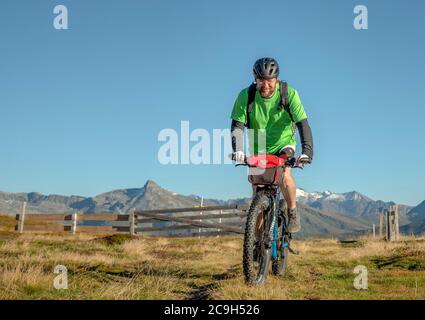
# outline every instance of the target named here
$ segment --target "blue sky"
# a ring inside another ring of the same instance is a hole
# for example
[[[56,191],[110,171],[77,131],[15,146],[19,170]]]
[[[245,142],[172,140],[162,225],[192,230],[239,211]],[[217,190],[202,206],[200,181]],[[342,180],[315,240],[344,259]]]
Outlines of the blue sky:
[[[343,192],[356,190],[372,198],[414,205],[424,200],[425,163],[424,126],[425,75],[424,19],[425,5],[424,1],[268,1],[268,5],[257,1],[167,1],[163,0],[141,1],[58,1],[3,0],[0,5],[0,151],[0,187],[2,191],[91,196],[118,188],[142,187],[147,179],[152,179],[165,188],[179,193],[226,199],[250,195],[250,189],[245,170],[228,165],[161,165],[158,161],[158,133],[165,128],[180,130],[180,121],[189,120],[191,129],[204,128],[211,132],[215,128],[229,128],[232,105],[239,91],[251,83],[252,63],[261,56],[273,56],[281,63],[281,76],[299,91],[312,128],[315,142],[315,158],[312,166],[295,174],[298,186],[308,190]],[[53,7],[59,4],[67,5],[69,13],[69,30],[58,31],[53,28]],[[354,5],[365,4],[369,11],[369,30],[356,31],[353,27]]]

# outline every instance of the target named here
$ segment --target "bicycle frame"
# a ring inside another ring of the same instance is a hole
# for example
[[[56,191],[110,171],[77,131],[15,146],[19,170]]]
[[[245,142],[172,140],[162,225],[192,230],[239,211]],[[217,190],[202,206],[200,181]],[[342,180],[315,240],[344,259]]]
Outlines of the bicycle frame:
[[[266,188],[273,192],[268,199],[273,203],[270,204],[272,208],[272,212],[270,216],[271,220],[269,232],[268,231],[269,236],[269,240],[271,248],[271,255],[272,259],[278,259],[278,249],[277,244],[278,240],[278,219],[279,209],[278,205],[282,199],[280,190],[278,186],[272,187],[266,186],[268,187],[257,188],[257,191]],[[289,242],[284,242],[282,245],[285,247],[289,247]],[[287,221],[281,221],[286,225]],[[282,230],[286,232],[286,226]],[[282,234],[283,239],[285,234]]]

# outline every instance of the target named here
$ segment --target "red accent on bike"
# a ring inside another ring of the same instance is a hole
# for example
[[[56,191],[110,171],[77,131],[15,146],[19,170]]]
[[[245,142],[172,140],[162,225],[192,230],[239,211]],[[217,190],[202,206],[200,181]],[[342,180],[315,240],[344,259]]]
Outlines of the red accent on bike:
[[[288,157],[288,155],[284,153],[280,155],[279,158],[281,158],[285,160],[286,161]]]
[[[280,157],[273,155],[266,154],[264,155],[257,155],[249,157],[247,160],[248,165],[262,168],[266,169],[267,168],[271,168],[279,166],[284,166],[287,155],[283,153]]]

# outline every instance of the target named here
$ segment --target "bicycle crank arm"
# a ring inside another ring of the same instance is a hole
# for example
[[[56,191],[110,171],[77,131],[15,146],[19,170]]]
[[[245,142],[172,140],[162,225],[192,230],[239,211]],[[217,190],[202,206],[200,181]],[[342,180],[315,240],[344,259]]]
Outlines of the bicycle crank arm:
[[[299,255],[299,251],[296,250],[291,248],[291,246],[288,246],[288,248],[289,252],[295,255]]]

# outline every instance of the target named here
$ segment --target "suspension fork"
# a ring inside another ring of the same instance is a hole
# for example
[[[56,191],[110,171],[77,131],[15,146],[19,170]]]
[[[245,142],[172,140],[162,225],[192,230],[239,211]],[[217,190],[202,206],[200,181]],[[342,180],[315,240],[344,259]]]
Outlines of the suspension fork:
[[[277,258],[277,240],[278,234],[277,229],[277,225],[276,221],[274,221],[273,226],[273,230],[272,247],[272,258],[275,259]],[[275,217],[274,220],[276,220]]]
[[[278,248],[277,249],[278,228],[277,224],[278,210],[279,210],[278,205],[280,197],[279,193],[275,191],[268,194],[269,202],[269,208],[271,208],[269,215],[271,219],[267,219],[268,222],[266,226],[267,230],[268,230],[266,239],[264,239],[266,248],[271,248],[271,255],[274,260],[277,256],[277,252]],[[258,188],[256,191],[258,192]]]
[[[278,247],[278,241],[281,239],[278,239],[279,234],[278,231],[279,226],[278,225],[278,217],[280,208],[279,207],[280,202],[281,198],[280,193],[279,191],[274,198],[273,218],[272,223],[272,227],[273,229],[271,233],[272,253],[272,258],[275,259],[278,257],[278,250],[282,249]],[[281,238],[282,241],[281,246],[284,247],[288,247],[288,248],[291,252],[293,251],[290,246],[290,244],[291,236],[287,237],[286,232],[286,226],[284,227],[282,224],[281,228],[282,228],[282,233]],[[286,219],[283,219],[281,223],[287,225],[287,223]],[[287,239],[287,241],[284,240]]]
[[[271,229],[270,235],[272,252],[271,253],[272,259],[276,259],[277,257],[277,253],[278,247],[277,249],[278,233],[278,220],[277,222],[279,208],[278,207],[279,203],[279,199],[280,197],[278,192],[272,199],[273,204],[272,209],[272,214]]]

